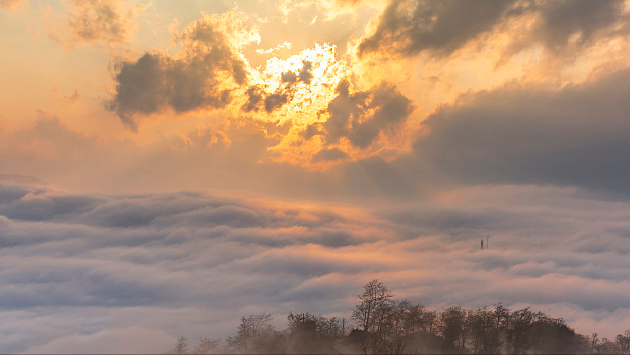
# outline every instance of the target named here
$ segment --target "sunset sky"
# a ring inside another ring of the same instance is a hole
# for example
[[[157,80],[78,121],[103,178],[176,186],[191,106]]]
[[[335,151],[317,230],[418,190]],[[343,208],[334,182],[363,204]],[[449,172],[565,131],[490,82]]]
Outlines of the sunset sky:
[[[452,305],[475,308],[500,302],[510,308],[529,306],[565,320],[579,332],[613,338],[629,326],[629,0],[507,1],[320,0],[141,0],[0,0],[0,286],[0,352],[165,352],[180,334],[191,338],[232,336],[242,315],[268,311],[282,329],[288,311],[304,311],[348,318],[363,284],[377,277],[398,296],[436,309]],[[479,240],[489,235],[491,248],[481,251]]]

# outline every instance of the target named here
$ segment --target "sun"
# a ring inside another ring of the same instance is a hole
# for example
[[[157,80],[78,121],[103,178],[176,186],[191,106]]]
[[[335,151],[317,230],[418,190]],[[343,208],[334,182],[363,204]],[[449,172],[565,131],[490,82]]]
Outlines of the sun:
[[[257,118],[270,122],[276,122],[281,125],[289,122],[297,128],[303,128],[317,121],[321,113],[335,96],[335,89],[340,82],[350,74],[350,68],[347,62],[336,59],[336,46],[325,43],[323,44],[315,44],[313,48],[308,48],[295,55],[285,59],[281,59],[274,57],[268,60],[263,68],[252,69],[252,81],[256,87],[260,89],[262,96],[268,98],[276,95],[282,98],[283,104],[276,107],[265,107]]]
[[[242,94],[243,100],[239,104],[253,119],[268,123],[273,123],[279,126],[290,125],[289,131],[281,137],[278,143],[268,149],[269,156],[275,161],[303,165],[307,162],[311,161],[311,157],[321,149],[323,144],[319,139],[304,140],[301,135],[311,124],[327,121],[327,105],[337,96],[336,89],[341,81],[351,77],[351,68],[348,62],[337,58],[336,46],[326,43],[320,44],[316,43],[311,47],[303,50],[299,53],[283,59],[275,57],[268,59],[264,66],[250,69],[250,87]]]

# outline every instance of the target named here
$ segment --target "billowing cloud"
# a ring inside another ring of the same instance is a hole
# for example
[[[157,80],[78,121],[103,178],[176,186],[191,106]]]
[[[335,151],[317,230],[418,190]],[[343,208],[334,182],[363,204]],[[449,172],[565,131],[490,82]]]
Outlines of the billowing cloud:
[[[169,109],[179,113],[205,108],[220,108],[226,106],[231,100],[231,88],[245,84],[247,75],[246,66],[227,36],[222,30],[222,21],[228,21],[225,17],[209,15],[190,24],[180,39],[185,47],[184,52],[174,57],[160,53],[147,53],[135,61],[123,61],[118,67],[116,75],[116,93],[109,105],[125,123],[134,125],[134,114],[147,115]]]
[[[321,125],[322,130],[320,134],[324,136],[327,144],[337,143],[344,137],[348,139],[352,145],[362,148],[368,147],[378,136],[382,131],[395,126],[407,118],[413,110],[412,102],[398,91],[393,85],[385,83],[367,91],[350,92],[350,85],[348,81],[342,81],[338,86],[336,91],[338,96],[329,103],[326,110],[329,115],[325,122],[308,127],[303,136],[309,137],[314,135],[312,131]]]
[[[364,37],[358,47],[359,56],[374,52],[383,52],[404,57],[413,56],[425,51],[441,56],[449,55],[484,33],[492,32],[496,26],[522,15],[534,16],[534,22],[524,23],[522,33],[512,41],[510,51],[515,52],[524,47],[541,44],[555,50],[566,46],[576,35],[578,44],[590,43],[597,32],[604,32],[604,35],[628,35],[629,23],[624,0],[607,0],[600,2],[585,0],[574,1],[570,0],[537,2],[531,1],[456,1],[391,0],[381,15],[374,32]]]
[[[331,315],[348,317],[362,284],[375,277],[384,281],[397,296],[438,308],[454,304],[475,308],[501,301],[507,306],[526,304],[566,320],[582,332],[598,332],[603,335],[620,333],[628,324],[629,273],[628,236],[628,204],[576,198],[574,189],[504,186],[460,189],[423,202],[367,208],[307,206],[213,195],[202,192],[120,195],[71,194],[40,185],[0,184],[0,283],[0,318],[1,352],[81,352],[115,338],[127,340],[98,350],[160,352],[181,333],[193,341],[203,336],[222,337],[234,333],[241,315],[263,311],[274,312],[277,326],[283,327],[285,313],[304,310]],[[489,250],[479,250],[479,239],[490,236]],[[140,340],[160,334],[168,339],[140,344]],[[119,337],[124,329],[139,338]]]

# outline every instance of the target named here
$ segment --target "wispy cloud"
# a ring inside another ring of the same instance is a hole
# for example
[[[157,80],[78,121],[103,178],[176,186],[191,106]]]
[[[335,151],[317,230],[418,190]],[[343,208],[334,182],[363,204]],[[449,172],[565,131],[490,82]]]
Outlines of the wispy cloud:
[[[131,5],[119,0],[100,0],[96,1],[74,0],[69,0],[64,3],[67,7],[67,13],[61,13],[44,7],[44,24],[51,38],[65,44],[67,48],[72,48],[79,44],[89,44],[104,43],[110,46],[131,41],[133,33],[137,30],[135,21],[140,11],[144,10],[148,5]]]

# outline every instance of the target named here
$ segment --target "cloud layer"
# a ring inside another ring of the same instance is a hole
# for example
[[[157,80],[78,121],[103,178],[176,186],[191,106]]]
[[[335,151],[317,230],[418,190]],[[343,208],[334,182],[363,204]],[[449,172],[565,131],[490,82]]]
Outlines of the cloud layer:
[[[360,210],[348,207],[300,206],[286,203],[215,196],[200,192],[136,195],[101,195],[67,194],[41,185],[29,186],[4,183],[0,186],[0,244],[2,324],[3,352],[139,351],[160,352],[180,334],[194,337],[231,335],[241,315],[262,311],[274,312],[279,327],[287,311],[306,311],[348,317],[362,284],[375,276],[383,281],[399,296],[434,307],[456,304],[475,307],[502,301],[506,306],[527,304],[564,318],[580,331],[617,335],[628,322],[629,276],[628,204],[579,199],[571,189],[524,187],[483,187],[454,191],[435,201]],[[128,329],[138,337],[119,347],[99,348],[123,329]],[[479,239],[491,234],[489,250],[479,251]],[[146,340],[156,334],[164,334],[157,342]]]
[[[629,70],[623,70],[596,82],[578,86],[569,85],[559,92],[505,88],[463,96],[459,105],[441,109],[429,117],[424,123],[429,132],[418,139],[415,145],[415,155],[426,158],[453,178],[465,180],[471,183],[524,183],[569,185],[608,191],[624,199],[629,193]]]

